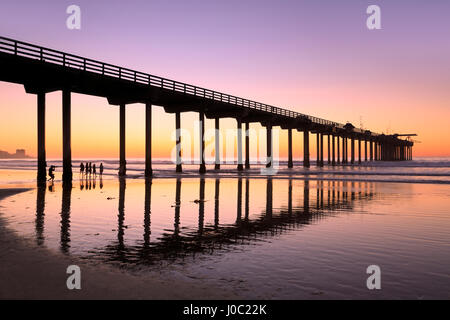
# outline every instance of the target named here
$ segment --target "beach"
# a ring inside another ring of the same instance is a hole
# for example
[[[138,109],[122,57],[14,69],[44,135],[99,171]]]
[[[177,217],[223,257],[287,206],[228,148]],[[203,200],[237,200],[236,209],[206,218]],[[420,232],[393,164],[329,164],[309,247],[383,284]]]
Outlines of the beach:
[[[100,266],[93,267],[72,258],[53,253],[46,249],[19,238],[14,232],[8,229],[2,216],[0,206],[0,258],[2,262],[0,270],[0,299],[136,299],[229,299],[238,298],[235,293],[222,291],[217,292],[206,284],[199,281],[193,281],[183,280],[181,274],[170,279],[166,278],[133,276],[119,270]],[[82,277],[82,290],[68,290],[66,284],[67,277],[66,270],[68,266],[73,264],[80,265]],[[8,197],[29,190],[27,189],[13,188],[9,189],[0,189],[0,201]]]
[[[168,164],[155,165],[153,179],[143,178],[143,160],[134,161],[128,177],[118,178],[115,172],[117,164],[113,162],[106,166],[106,176],[76,175],[70,188],[63,184],[57,169],[55,182],[38,187],[34,183],[35,174],[29,162],[3,162],[1,171],[0,205],[1,299],[337,299],[448,299],[450,252],[450,214],[450,161],[445,159],[432,161],[424,159],[405,163],[384,163],[355,167],[279,169],[277,175],[263,176],[257,167],[243,174],[233,173],[233,168],[225,168],[219,172],[209,169],[205,175],[197,175],[197,166],[185,166],[183,174],[174,174]],[[379,265],[382,271],[382,290],[368,290],[366,268],[371,265]],[[81,267],[81,290],[68,290],[66,268],[74,264]]]

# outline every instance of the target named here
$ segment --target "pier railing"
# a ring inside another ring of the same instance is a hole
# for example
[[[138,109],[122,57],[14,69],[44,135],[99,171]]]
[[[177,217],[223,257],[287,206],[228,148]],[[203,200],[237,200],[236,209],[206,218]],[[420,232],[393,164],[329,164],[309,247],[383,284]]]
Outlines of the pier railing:
[[[295,119],[300,117],[309,120],[315,124],[325,125],[343,129],[344,125],[339,123],[308,115],[250,100],[219,92],[149,74],[83,57],[51,49],[4,37],[0,37],[0,52],[37,60],[58,65],[65,67],[99,74],[123,80],[151,86],[212,100],[247,108],[254,109],[278,115]],[[355,128],[354,132],[363,133],[363,130]],[[372,135],[378,135],[373,132]]]

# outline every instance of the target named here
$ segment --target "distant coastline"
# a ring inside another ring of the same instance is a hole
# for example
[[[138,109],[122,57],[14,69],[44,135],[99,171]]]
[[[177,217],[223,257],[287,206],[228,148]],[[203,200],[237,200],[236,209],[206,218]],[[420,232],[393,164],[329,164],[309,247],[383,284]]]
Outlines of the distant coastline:
[[[28,159],[32,158],[31,156],[27,155],[25,150],[23,149],[16,149],[16,153],[12,154],[5,151],[0,150],[0,159]]]

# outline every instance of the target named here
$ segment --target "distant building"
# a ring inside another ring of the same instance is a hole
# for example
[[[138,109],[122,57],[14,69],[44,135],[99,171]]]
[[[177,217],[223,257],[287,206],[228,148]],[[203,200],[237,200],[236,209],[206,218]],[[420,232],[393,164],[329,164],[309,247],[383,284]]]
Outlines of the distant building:
[[[0,159],[18,159],[31,158],[30,156],[26,155],[26,153],[25,149],[16,149],[16,153],[15,154],[11,154],[5,151],[0,150]]]
[[[22,158],[26,157],[25,150],[26,149],[16,149],[16,156],[19,157],[24,157]]]

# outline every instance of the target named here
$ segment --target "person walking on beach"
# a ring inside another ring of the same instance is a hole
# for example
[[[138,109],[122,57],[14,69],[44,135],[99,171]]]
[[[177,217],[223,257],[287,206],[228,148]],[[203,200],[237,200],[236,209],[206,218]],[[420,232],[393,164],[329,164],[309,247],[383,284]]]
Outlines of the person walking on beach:
[[[96,177],[96,166],[94,162],[93,166],[93,170],[92,168],[93,172],[94,177]]]
[[[101,163],[99,168],[100,174],[100,176],[102,176],[104,168],[103,165],[103,163]]]
[[[92,172],[92,164],[93,163],[89,162],[89,171],[88,169],[90,176]]]
[[[81,161],[80,166],[80,174],[83,175],[84,171],[84,165]]]
[[[86,162],[85,169],[86,177],[88,174],[88,168],[89,170],[88,162]]]
[[[55,166],[51,165],[53,166],[50,166],[49,171],[49,176],[50,176],[49,180],[52,180],[53,183],[55,177],[54,173],[55,169]]]

